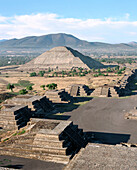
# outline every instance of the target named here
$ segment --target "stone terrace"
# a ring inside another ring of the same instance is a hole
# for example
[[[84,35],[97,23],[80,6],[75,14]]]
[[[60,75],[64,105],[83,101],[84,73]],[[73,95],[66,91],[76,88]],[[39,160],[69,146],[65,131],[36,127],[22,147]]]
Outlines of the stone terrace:
[[[11,99],[6,101],[6,103],[10,104],[19,105],[28,105],[28,106],[31,110],[33,113],[32,112],[32,117],[46,117],[46,115],[47,115],[54,109],[51,101],[50,101],[45,97],[47,96],[40,96],[24,95],[19,95]]]
[[[73,99],[64,89],[60,90],[52,90],[46,91],[46,93],[45,94],[48,99],[54,103],[68,103],[74,100]]]
[[[32,118],[28,125],[25,129],[25,133],[21,135],[12,135],[8,140],[4,141],[0,144],[0,154],[27,158],[36,159],[61,163],[67,164],[69,161],[81,148],[86,146],[87,142],[83,133],[82,129],[78,129],[78,126],[74,125],[72,121],[51,120],[41,119],[36,119]]]
[[[69,85],[68,88],[67,86],[65,90],[72,96],[74,97],[79,96],[88,96],[91,92],[91,91],[86,85],[82,84],[71,84],[73,85]]]
[[[0,111],[0,127],[3,129],[13,129],[11,130],[15,129],[17,130],[26,125],[27,125],[27,122],[31,119],[29,118],[33,115],[31,115],[31,111],[27,106],[15,105],[17,106],[13,105],[7,105],[3,106],[6,107]]]

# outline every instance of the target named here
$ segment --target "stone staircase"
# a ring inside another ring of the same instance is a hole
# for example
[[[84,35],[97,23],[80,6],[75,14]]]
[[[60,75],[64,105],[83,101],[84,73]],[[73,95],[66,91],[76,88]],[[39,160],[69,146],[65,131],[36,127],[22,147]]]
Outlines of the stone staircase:
[[[99,87],[95,89],[91,94],[91,96],[100,96],[101,95],[102,87]]]
[[[110,87],[109,90],[109,97],[119,97],[119,95],[115,88],[116,87]]]
[[[64,89],[61,90],[54,90],[46,91],[46,93],[45,94],[48,99],[54,103],[69,103],[73,101],[72,95],[71,97]]]
[[[26,126],[28,121],[29,121],[31,116],[32,116],[31,114],[31,110],[26,106],[16,105],[18,106],[10,105],[6,105],[3,107],[5,108],[0,111],[0,127],[3,129],[8,129],[8,130],[12,129],[13,131],[13,129],[17,130],[24,126]]]
[[[102,88],[101,92],[100,97],[108,97],[108,87],[104,87],[106,86],[102,87]]]
[[[65,89],[70,95],[74,97],[79,96],[86,96],[90,95],[91,91],[88,87],[88,86],[81,84],[72,84],[74,85],[70,85]]]
[[[32,127],[30,131],[20,136],[13,136],[8,140],[0,144],[0,154],[3,155],[8,155],[27,158],[36,159],[61,163],[67,164],[69,161],[81,148],[86,146],[87,142],[85,138],[85,136],[82,130],[77,128],[79,127],[75,125],[72,124],[74,123],[70,121],[66,121],[39,119],[30,119],[32,120],[28,123],[28,127],[30,126]]]
[[[91,96],[106,97],[119,97],[119,95],[117,87],[113,86],[101,86],[103,87],[99,87],[94,90],[92,94],[91,92]]]

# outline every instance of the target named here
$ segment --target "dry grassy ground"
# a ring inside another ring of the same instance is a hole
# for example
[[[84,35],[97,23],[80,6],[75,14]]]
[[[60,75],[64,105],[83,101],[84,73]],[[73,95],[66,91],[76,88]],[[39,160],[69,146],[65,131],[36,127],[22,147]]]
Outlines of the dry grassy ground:
[[[42,88],[39,86],[52,83],[56,83],[58,87],[58,89],[62,89],[67,87],[68,85],[73,84],[83,84],[87,85],[91,88],[96,88],[96,87],[104,85],[105,84],[114,85],[124,76],[119,76],[113,73],[109,73],[108,76],[102,76],[96,77],[92,76],[96,73],[87,74],[86,76],[80,77],[76,76],[78,77],[30,77],[28,72],[22,72],[16,69],[7,69],[5,66],[6,70],[2,68],[3,70],[0,71],[1,72],[0,77],[0,91],[5,91],[3,92],[10,91],[6,89],[7,84],[9,83],[14,84],[18,83],[19,80],[25,80],[29,81],[34,84],[32,88],[38,92],[43,92]],[[21,87],[17,87],[13,90],[16,92],[23,88]]]

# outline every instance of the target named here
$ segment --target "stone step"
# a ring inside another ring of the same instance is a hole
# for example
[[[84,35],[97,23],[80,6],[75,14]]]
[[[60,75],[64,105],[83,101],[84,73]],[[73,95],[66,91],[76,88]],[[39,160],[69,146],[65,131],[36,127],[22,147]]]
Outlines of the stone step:
[[[64,141],[65,140],[60,141],[52,140],[45,139],[45,140],[37,138],[35,138],[33,144],[33,145],[40,146],[38,145],[45,147],[43,146],[50,147],[56,147],[60,148],[65,147],[70,147],[71,143],[71,142],[66,140]]]
[[[35,151],[41,151],[45,153],[48,153],[56,155],[66,155],[68,151],[66,151],[70,149],[68,148],[62,148],[48,147],[44,146],[44,147],[37,146],[37,147],[34,145],[29,144],[25,143],[27,144],[16,144],[14,147],[17,149],[23,149]]]
[[[37,139],[34,140],[33,145],[35,145],[39,146],[39,145],[43,146],[54,147],[58,147],[62,148],[63,146],[63,142],[65,141],[61,141],[47,140],[49,139],[42,140],[37,138]]]
[[[40,140],[45,140],[45,138],[48,140],[55,140],[59,141],[59,136],[58,135],[50,134],[37,134],[36,137],[42,139]]]
[[[69,156],[61,155],[57,155],[46,153],[45,153],[42,151],[24,150],[26,149],[23,150],[14,148],[0,148],[0,154],[3,155],[7,155],[19,157],[34,159],[37,159],[45,161],[49,161],[61,163],[67,164],[69,161],[71,156],[67,155]]]

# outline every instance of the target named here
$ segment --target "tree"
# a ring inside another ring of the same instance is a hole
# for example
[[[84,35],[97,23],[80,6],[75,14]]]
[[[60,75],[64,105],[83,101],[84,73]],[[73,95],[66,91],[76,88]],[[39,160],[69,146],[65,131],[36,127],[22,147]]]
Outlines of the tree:
[[[12,90],[10,91],[13,92],[13,88],[15,88],[14,85],[15,84],[10,84],[10,82],[7,86],[7,90],[8,89]]]
[[[44,89],[42,90],[45,90],[45,85],[41,85],[40,87]]]
[[[48,89],[52,90],[56,88],[57,88],[57,84],[53,83],[49,84],[48,84],[45,86],[49,88]]]
[[[25,89],[23,89],[19,91],[19,94],[23,95],[28,93],[29,92]]]

